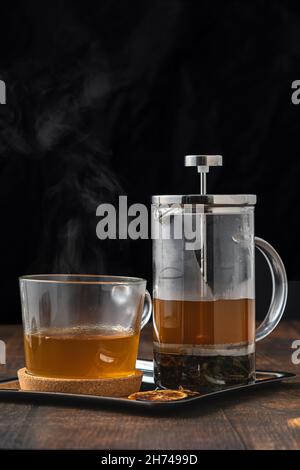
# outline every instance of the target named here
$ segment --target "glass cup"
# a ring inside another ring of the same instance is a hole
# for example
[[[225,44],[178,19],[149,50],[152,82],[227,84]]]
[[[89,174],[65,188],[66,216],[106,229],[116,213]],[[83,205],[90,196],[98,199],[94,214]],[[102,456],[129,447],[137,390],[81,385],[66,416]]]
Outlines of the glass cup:
[[[151,317],[152,305],[150,295],[146,289],[146,281],[141,278],[92,275],[66,275],[34,275],[24,276],[19,278],[24,332],[25,362],[28,373],[45,377],[91,379],[128,376],[134,373],[138,350],[140,331]]]

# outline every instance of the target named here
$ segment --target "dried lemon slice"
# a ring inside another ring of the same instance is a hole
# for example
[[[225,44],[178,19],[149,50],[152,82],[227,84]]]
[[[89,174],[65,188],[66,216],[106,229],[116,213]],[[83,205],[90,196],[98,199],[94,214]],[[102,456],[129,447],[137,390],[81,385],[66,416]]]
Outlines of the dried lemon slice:
[[[141,392],[137,392],[132,394],[128,396],[128,399],[132,400],[143,401],[160,401],[162,402],[180,400],[185,398],[189,395],[188,394],[184,392],[179,390],[174,390],[165,389],[161,390],[158,390]]]

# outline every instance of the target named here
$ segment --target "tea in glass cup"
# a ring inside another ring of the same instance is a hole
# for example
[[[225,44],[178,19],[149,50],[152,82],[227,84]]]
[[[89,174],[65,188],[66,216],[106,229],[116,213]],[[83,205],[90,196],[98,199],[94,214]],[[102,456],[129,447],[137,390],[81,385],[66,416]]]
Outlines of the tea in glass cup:
[[[123,377],[134,373],[138,350],[140,330],[148,321],[151,315],[151,299],[146,289],[146,280],[136,278],[109,276],[70,275],[39,275],[20,277],[20,283],[24,330],[25,358],[27,373],[43,377],[91,379]]]

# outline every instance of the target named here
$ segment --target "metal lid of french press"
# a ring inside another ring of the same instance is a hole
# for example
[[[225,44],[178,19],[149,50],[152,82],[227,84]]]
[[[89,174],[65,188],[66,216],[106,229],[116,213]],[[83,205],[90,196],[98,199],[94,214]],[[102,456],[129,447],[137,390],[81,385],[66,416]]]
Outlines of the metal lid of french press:
[[[250,194],[242,195],[239,194],[235,195],[214,195],[206,194],[206,175],[209,171],[209,166],[222,166],[222,155],[185,155],[185,166],[188,167],[193,166],[197,167],[198,172],[200,175],[200,194],[180,195],[160,195],[152,196],[152,202],[155,204],[192,204],[194,203],[207,205],[226,206],[244,206],[256,204],[256,195],[248,195]]]

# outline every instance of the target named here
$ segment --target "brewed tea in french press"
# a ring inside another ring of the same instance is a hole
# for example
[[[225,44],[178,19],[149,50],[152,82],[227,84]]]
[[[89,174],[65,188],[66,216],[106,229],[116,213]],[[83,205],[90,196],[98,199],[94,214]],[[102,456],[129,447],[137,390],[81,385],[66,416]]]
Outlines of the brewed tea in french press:
[[[199,391],[217,390],[228,386],[250,383],[255,380],[255,342],[264,338],[274,329],[283,314],[287,297],[287,280],[284,266],[278,254],[270,244],[254,235],[254,215],[255,195],[206,195],[206,176],[211,166],[222,166],[222,157],[217,155],[187,155],[185,159],[185,166],[193,166],[197,168],[200,178],[200,193],[189,195],[168,195],[152,196],[153,275],[154,325],[154,373],[156,385],[165,388],[176,388],[181,387]],[[255,246],[262,252],[271,271],[273,290],[270,308],[262,324],[255,331]]]

